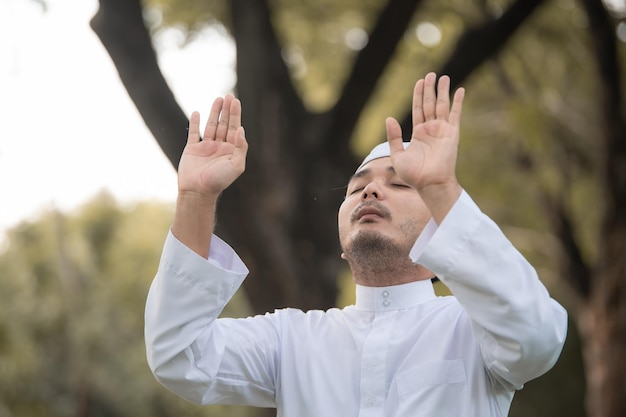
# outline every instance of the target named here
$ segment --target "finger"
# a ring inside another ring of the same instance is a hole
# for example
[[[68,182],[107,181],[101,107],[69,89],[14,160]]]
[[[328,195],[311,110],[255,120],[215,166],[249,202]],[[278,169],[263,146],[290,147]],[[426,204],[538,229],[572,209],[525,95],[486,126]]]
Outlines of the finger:
[[[234,98],[232,94],[228,94],[224,97],[224,101],[221,113],[217,127],[215,139],[218,141],[225,141],[227,136],[229,119],[230,115],[230,107],[232,102]]]
[[[228,123],[228,130],[226,140],[231,143],[235,143],[237,139],[237,133],[240,126],[241,128],[241,102],[237,99],[233,99],[230,106],[230,115]]]
[[[447,76],[443,76],[439,79],[437,91],[436,106],[436,118],[441,119],[448,120],[450,108],[449,90],[450,86],[450,78]]]
[[[435,92],[436,74],[432,72],[426,76],[424,80],[424,84],[423,103],[422,102],[424,117],[425,121],[433,120],[436,116],[436,96]]]
[[[460,88],[456,90],[453,100],[452,107],[450,112],[449,121],[452,125],[456,126],[460,126],[462,107],[465,94],[465,88]]]
[[[189,123],[187,143],[196,143],[200,141],[199,124],[200,119],[200,115],[197,111],[193,111],[191,115]]]
[[[424,84],[424,80],[420,78],[417,82],[414,88],[412,109],[413,127],[424,122],[423,103]]]
[[[219,120],[219,116],[222,109],[224,98],[218,97],[213,102],[207,123],[205,127],[204,133],[203,140],[215,140],[217,127]]]
[[[234,142],[235,148],[234,152],[236,165],[241,169],[241,172],[245,171],[246,156],[248,148],[248,144],[245,137],[245,130],[241,125],[236,131],[235,136],[236,136]]]
[[[236,149],[246,152],[248,148],[248,144],[245,135],[245,130],[243,126],[240,126],[236,131],[236,136],[234,144],[235,144]]]
[[[402,130],[400,125],[397,120],[392,117],[388,117],[386,120],[386,126],[387,140],[389,144],[390,150],[390,154],[393,155],[404,150],[402,137]]]

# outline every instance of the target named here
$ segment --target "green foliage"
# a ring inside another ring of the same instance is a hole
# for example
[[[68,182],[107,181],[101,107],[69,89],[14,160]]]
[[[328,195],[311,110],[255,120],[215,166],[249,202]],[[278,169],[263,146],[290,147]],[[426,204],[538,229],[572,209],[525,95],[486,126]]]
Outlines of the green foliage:
[[[73,214],[50,210],[35,221],[22,223],[8,232],[4,249],[0,254],[0,400],[0,415],[60,417],[79,414],[82,409],[88,415],[129,416],[197,416],[223,415],[227,410],[234,416],[252,416],[254,410],[232,407],[197,407],[184,402],[158,385],[147,367],[143,337],[143,311],[148,288],[157,268],[163,242],[171,220],[173,207],[169,204],[149,202],[122,207],[108,193],[101,193]],[[247,307],[240,294],[230,307],[230,315],[245,315]]]
[[[550,226],[541,203],[546,195],[563,202],[571,215],[586,256],[591,261],[595,255],[599,218],[603,203],[601,188],[602,157],[597,139],[600,135],[600,119],[595,81],[595,68],[590,64],[594,59],[586,44],[587,33],[576,2],[564,1],[547,3],[518,34],[498,58],[475,74],[469,82],[463,125],[459,170],[465,186],[481,200],[481,206],[500,223],[534,231],[541,234],[530,247],[530,255],[540,259],[539,267],[557,271],[558,258],[541,256],[558,252],[555,240],[550,238]]]

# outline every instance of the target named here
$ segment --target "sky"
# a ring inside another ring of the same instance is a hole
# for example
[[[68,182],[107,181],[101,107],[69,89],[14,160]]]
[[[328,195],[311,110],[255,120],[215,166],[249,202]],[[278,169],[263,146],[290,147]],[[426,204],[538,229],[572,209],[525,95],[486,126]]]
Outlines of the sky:
[[[35,0],[0,0],[0,241],[7,229],[24,220],[34,220],[44,211],[54,208],[65,211],[74,210],[106,188],[121,203],[148,200],[174,201],[176,194],[176,173],[143,122],[121,83],[110,57],[88,24],[98,8],[97,0],[46,0],[46,11]],[[198,40],[181,49],[181,32],[170,30],[154,40],[161,68],[180,105],[188,115],[194,110],[200,111],[204,121],[213,99],[232,90],[236,77],[234,72],[235,52],[231,41],[215,30],[206,30]]]

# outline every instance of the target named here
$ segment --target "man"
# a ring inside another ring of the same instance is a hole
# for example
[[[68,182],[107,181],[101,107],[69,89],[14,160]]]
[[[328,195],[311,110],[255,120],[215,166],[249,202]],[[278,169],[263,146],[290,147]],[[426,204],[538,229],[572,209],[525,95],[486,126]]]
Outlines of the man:
[[[386,120],[388,142],[375,148],[351,178],[338,217],[340,243],[356,284],[356,304],[342,309],[304,312],[286,308],[265,315],[242,319],[217,318],[248,272],[236,253],[213,233],[218,196],[244,171],[247,144],[241,122],[241,103],[230,95],[215,100],[201,141],[197,112],[191,117],[188,141],[179,166],[179,192],[174,220],[146,306],[146,339],[149,364],[157,379],[170,390],[196,403],[225,403],[277,408],[278,416],[298,417],[361,416],[453,416],[482,417],[507,415],[515,390],[550,369],[558,358],[566,335],[566,312],[551,298],[532,268],[488,217],[484,216],[456,180],[455,169],[464,89],[458,89],[450,104],[448,76],[441,77],[435,93],[436,75],[431,73],[416,83],[413,100],[414,129],[410,143],[402,144],[400,125],[392,117]],[[436,275],[452,290],[454,297],[435,297],[430,279]]]

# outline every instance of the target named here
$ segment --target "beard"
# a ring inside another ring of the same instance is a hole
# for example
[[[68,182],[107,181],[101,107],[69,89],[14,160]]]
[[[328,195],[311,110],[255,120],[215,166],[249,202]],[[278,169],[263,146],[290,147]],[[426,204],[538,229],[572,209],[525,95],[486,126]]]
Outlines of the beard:
[[[372,278],[377,277],[386,277],[396,269],[405,267],[413,264],[408,255],[413,244],[402,244],[395,242],[391,239],[375,231],[360,231],[352,240],[350,245],[344,249],[345,254],[351,261],[352,268],[358,269],[362,274]]]

